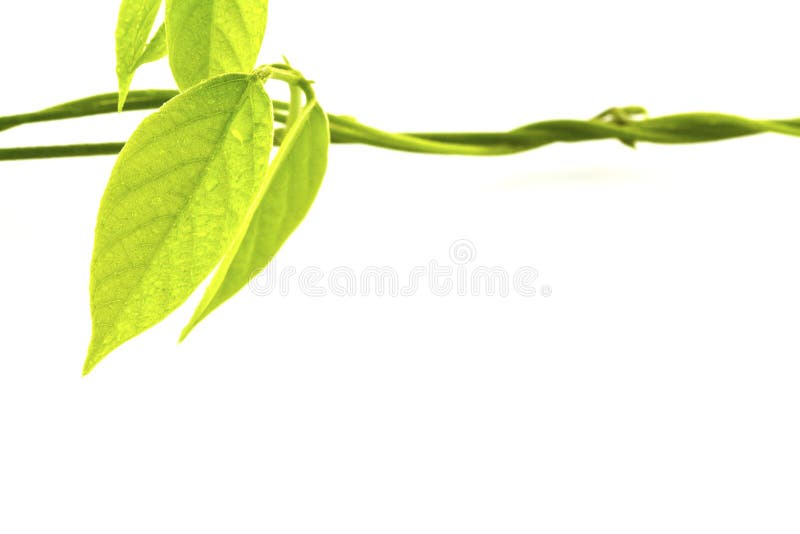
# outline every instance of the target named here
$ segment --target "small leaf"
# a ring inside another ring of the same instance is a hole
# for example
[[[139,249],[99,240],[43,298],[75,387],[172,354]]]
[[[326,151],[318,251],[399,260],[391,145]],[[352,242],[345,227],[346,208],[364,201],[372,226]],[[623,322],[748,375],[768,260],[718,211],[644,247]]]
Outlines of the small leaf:
[[[122,110],[135,70],[141,65],[140,60],[147,46],[148,39],[163,0],[123,0],[120,8],[115,36],[116,40],[117,72],[119,88],[119,98],[118,109]]]
[[[249,72],[254,68],[264,35],[267,21],[267,0],[167,0],[166,27],[171,69],[181,91],[215,75],[231,72]]]
[[[258,79],[253,75],[231,74],[214,78],[174,98],[140,125],[120,154],[100,205],[91,269],[90,290],[93,332],[84,369],[86,374],[112,350],[163,319],[184,301],[222,258],[257,201],[266,172],[273,136],[271,103]]]
[[[327,167],[327,156],[330,137],[327,116],[316,102],[312,102],[298,118],[284,139],[274,161],[270,165],[265,184],[267,188],[244,235],[240,239],[239,244],[229,251],[214,276],[192,318],[181,335],[181,339],[185,338],[198,323],[220,305],[235,294],[268,265],[291,234],[300,224],[312,205],[320,186]]]
[[[147,45],[145,49],[136,64],[136,68],[148,63],[157,61],[167,55],[168,51],[166,36],[165,25],[162,23]]]

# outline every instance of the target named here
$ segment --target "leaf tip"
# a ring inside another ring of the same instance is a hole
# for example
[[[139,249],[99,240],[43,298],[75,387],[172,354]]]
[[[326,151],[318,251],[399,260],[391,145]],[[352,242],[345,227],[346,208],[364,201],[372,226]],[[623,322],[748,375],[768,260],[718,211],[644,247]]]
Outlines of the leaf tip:
[[[197,324],[197,321],[193,318],[182,330],[178,340],[179,344],[183,342],[193,330]]]
[[[127,84],[123,84],[122,80],[120,80],[119,90],[118,95],[118,100],[117,111],[122,113],[128,94],[129,90]]]
[[[93,335],[88,348],[86,357],[82,371],[82,376],[86,376],[113,350],[113,346],[110,348],[95,336],[97,335]]]
[[[87,356],[83,366],[82,373],[83,377],[87,376],[94,368],[97,364],[97,361],[93,360],[91,356]]]

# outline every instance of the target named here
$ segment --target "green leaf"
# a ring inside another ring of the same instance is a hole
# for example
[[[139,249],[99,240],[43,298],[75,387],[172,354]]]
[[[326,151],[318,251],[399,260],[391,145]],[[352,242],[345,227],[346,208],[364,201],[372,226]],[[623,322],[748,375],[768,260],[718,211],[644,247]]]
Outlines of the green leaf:
[[[264,35],[267,21],[267,0],[167,0],[166,27],[171,69],[181,91],[215,75],[232,72],[249,72],[254,68]]]
[[[328,148],[330,141],[329,125],[326,115],[316,102],[312,102],[298,118],[285,137],[274,160],[270,165],[265,185],[267,189],[258,206],[244,236],[239,240],[239,244],[230,250],[215,274],[192,318],[181,335],[182,341],[198,323],[220,305],[235,294],[268,265],[284,243],[305,217],[315,199],[326,170]]]
[[[154,62],[166,56],[168,52],[166,37],[165,25],[162,24],[148,43],[134,66],[133,71],[135,72],[138,68],[147,63]],[[133,76],[132,72],[128,77],[124,79],[120,78],[120,85],[118,105],[118,111],[121,111],[126,101],[130,86]]]
[[[112,350],[163,319],[184,301],[222,258],[260,198],[273,137],[272,105],[258,78],[252,75],[230,74],[207,81],[172,99],[140,125],[120,154],[100,205],[91,269],[90,290],[93,331],[84,370],[85,375]]]
[[[144,51],[137,62],[136,67],[137,68],[147,63],[154,62],[166,56],[167,56],[168,50],[166,36],[165,24],[162,23],[147,45]]]
[[[116,38],[117,73],[119,88],[119,98],[118,109],[122,110],[135,71],[142,64],[141,60],[147,46],[148,49],[148,40],[161,4],[163,0],[123,0],[120,8],[115,36]]]

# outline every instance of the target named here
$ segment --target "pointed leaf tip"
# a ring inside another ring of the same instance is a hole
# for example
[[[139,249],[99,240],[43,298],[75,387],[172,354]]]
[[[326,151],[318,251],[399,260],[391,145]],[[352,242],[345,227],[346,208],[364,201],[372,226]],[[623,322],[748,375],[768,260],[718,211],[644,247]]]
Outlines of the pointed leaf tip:
[[[143,54],[148,45],[147,41],[155,22],[162,0],[122,0],[119,11],[115,35],[117,64],[116,68],[119,88],[118,112],[122,110],[135,71],[138,67]]]

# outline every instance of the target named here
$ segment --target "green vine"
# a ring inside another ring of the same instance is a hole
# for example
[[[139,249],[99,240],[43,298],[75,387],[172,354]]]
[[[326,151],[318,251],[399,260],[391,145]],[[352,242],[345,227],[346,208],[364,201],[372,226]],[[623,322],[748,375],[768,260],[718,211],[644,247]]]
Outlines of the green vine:
[[[660,144],[683,144],[713,142],[767,133],[800,137],[800,118],[779,120],[755,120],[728,114],[703,112],[678,114],[647,119],[645,110],[639,106],[610,109],[589,120],[549,120],[532,123],[507,132],[413,133],[391,133],[365,125],[349,117],[329,114],[331,142],[335,144],[362,144],[380,148],[426,154],[480,156],[508,155],[533,150],[550,144],[615,139],[629,146],[642,142]],[[112,113],[117,111],[118,93],[106,93],[67,103],[36,112],[4,117],[0,117],[0,131],[26,124]],[[33,159],[116,154],[123,148],[124,142],[34,147],[0,148],[0,160]],[[157,109],[179,93],[173,90],[130,91],[123,111]],[[289,103],[273,100],[275,121],[282,124],[291,124]],[[279,147],[283,134],[281,130],[275,137],[275,145]]]

